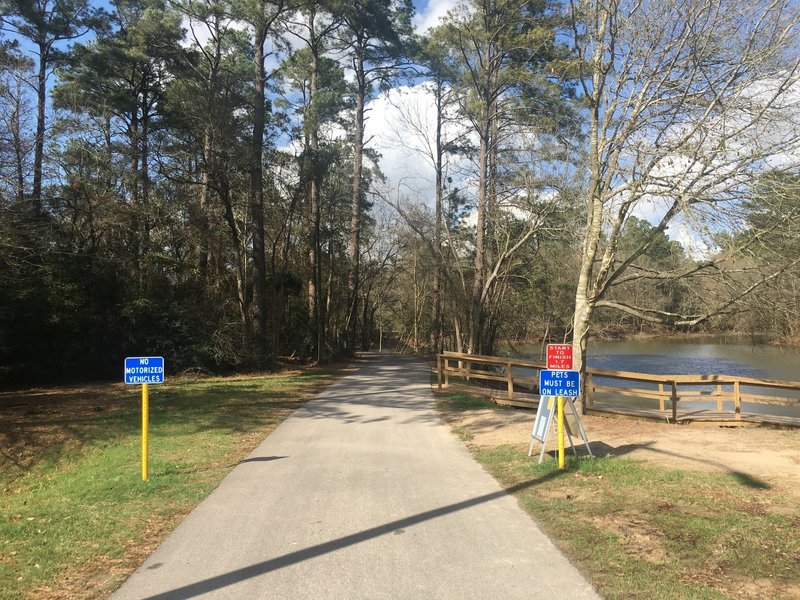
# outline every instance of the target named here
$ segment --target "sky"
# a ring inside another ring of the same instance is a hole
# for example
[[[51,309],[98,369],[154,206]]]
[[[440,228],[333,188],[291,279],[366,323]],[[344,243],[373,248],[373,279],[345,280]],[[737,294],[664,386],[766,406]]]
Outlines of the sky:
[[[414,20],[414,25],[418,33],[423,33],[428,29],[438,24],[439,19],[460,2],[460,0],[414,0],[413,2],[416,13]]]
[[[432,204],[434,197],[434,168],[414,149],[422,143],[418,136],[406,127],[396,106],[401,103],[412,108],[422,121],[428,123],[427,130],[433,134],[435,123],[435,111],[432,97],[420,86],[405,85],[382,94],[369,103],[365,128],[369,146],[381,154],[380,167],[387,179],[387,186],[395,196],[398,192],[413,202]],[[417,33],[423,33],[436,25],[443,16],[463,0],[414,0],[415,15],[413,23]]]

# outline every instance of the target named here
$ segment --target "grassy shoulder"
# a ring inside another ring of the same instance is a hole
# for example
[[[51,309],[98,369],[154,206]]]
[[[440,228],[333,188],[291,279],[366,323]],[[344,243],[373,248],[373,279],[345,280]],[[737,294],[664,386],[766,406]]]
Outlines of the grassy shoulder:
[[[453,425],[454,431],[465,441],[478,461],[520,500],[562,550],[582,569],[605,598],[800,598],[800,512],[795,497],[785,495],[785,490],[729,473],[708,473],[651,466],[626,457],[589,458],[568,456],[566,469],[560,471],[551,457],[540,464],[527,456],[528,444],[476,445],[467,421],[458,420],[458,414],[478,409],[496,408],[486,401],[462,393],[442,395],[440,404]]]
[[[322,386],[334,380],[336,371],[297,370],[276,374],[231,378],[177,379],[163,385],[150,386],[150,480],[141,482],[140,386],[109,385],[0,395],[3,424],[0,433],[3,449],[0,484],[0,598],[94,598],[106,596],[135,568],[201,499],[280,422]]]

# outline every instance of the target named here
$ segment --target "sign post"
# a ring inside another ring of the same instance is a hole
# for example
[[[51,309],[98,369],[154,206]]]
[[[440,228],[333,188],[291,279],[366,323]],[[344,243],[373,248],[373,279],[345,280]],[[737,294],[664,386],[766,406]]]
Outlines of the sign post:
[[[559,468],[565,468],[564,443],[564,397],[578,397],[580,389],[580,372],[571,370],[540,370],[539,385],[540,397],[552,396],[556,397],[558,415],[557,419],[558,427],[558,458]]]
[[[142,400],[142,441],[141,446],[142,450],[141,471],[142,480],[145,481],[148,479],[148,465],[149,453],[148,449],[149,421],[149,397],[148,384],[144,383],[141,388]]]
[[[573,349],[571,344],[547,344],[547,369],[553,371],[571,371],[573,364]],[[564,396],[557,394],[558,412],[558,462],[560,470],[565,468],[564,435]],[[579,379],[578,381],[578,389],[580,389]]]
[[[148,431],[149,425],[149,392],[148,387],[149,383],[158,384],[164,383],[164,357],[126,357],[124,364],[124,380],[126,384],[131,385],[141,384],[142,416],[142,480],[147,481],[148,475],[149,439]]]
[[[557,398],[558,406],[558,465],[559,469],[565,469],[565,458],[564,435],[564,397],[560,396]]]

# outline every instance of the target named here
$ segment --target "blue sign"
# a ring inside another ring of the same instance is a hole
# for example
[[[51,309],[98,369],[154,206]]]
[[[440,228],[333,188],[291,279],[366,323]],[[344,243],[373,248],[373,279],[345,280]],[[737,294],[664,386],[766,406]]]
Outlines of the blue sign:
[[[580,372],[572,370],[541,370],[539,377],[539,390],[541,396],[579,397],[580,393]]]
[[[163,357],[126,357],[124,365],[124,380],[126,384],[160,384],[164,382],[164,361]]]

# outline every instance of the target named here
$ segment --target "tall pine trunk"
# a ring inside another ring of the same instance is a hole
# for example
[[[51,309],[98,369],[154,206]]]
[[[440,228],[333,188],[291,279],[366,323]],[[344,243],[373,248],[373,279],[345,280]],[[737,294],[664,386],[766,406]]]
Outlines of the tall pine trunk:
[[[265,358],[267,351],[267,323],[265,234],[264,225],[263,154],[263,139],[265,127],[265,94],[266,76],[264,63],[265,55],[264,47],[268,28],[261,24],[257,29],[254,39],[255,85],[253,123],[253,132],[251,144],[250,185],[250,203],[253,256],[253,283],[252,322],[258,360]]]
[[[348,247],[349,272],[348,277],[349,308],[348,329],[349,351],[355,352],[358,339],[358,303],[360,268],[360,240],[363,152],[364,116],[366,89],[363,55],[359,55],[356,66],[356,78],[358,87],[355,100],[355,115],[353,153],[353,171],[350,237]]]
[[[37,76],[37,114],[36,133],[34,141],[34,158],[32,192],[34,213],[38,218],[42,213],[43,152],[46,123],[46,92],[47,64],[46,57],[49,51],[45,44],[39,43],[39,62]]]

